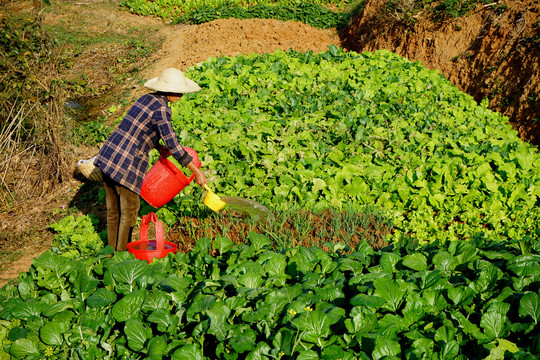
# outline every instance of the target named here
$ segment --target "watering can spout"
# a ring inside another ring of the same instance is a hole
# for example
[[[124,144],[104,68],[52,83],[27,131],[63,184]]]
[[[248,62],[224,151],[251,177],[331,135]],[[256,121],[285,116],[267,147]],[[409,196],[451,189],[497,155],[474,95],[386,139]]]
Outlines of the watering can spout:
[[[227,204],[223,201],[222,201],[220,197],[211,191],[207,184],[206,185],[205,183],[204,188],[207,192],[207,193],[204,199],[204,204],[207,206],[215,212],[218,212]]]

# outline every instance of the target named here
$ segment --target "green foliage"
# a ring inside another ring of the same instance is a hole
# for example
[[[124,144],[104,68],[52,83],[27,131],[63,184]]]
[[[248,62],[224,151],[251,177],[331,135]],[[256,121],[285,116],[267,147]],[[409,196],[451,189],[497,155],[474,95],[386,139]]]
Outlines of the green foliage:
[[[199,12],[204,13],[206,9],[220,9],[227,12],[227,8],[231,7],[235,8],[239,7],[248,8],[253,6],[257,6],[262,9],[275,7],[279,8],[284,7],[310,6],[311,4],[322,5],[331,5],[341,9],[350,2],[347,0],[311,0],[300,2],[296,0],[205,0],[131,0],[123,0],[119,5],[129,8],[130,11],[140,15],[152,15],[161,17],[166,19],[173,20],[193,12]],[[270,14],[270,9],[265,11]],[[240,11],[236,10],[237,14]]]
[[[74,215],[70,215],[63,218],[59,222],[49,225],[56,233],[51,248],[54,253],[70,259],[82,257],[94,256],[102,251],[105,245],[104,241],[98,233],[96,233],[95,226],[99,223],[99,219],[93,215],[87,215],[75,217]]]
[[[13,107],[21,107],[29,97],[35,102],[39,99],[46,102],[58,87],[48,87],[43,84],[47,81],[38,77],[35,69],[46,67],[52,62],[51,53],[54,43],[50,37],[44,32],[38,19],[32,20],[26,19],[22,20],[12,17],[8,17],[1,20],[0,27],[0,71],[3,75],[0,84],[0,92],[2,96],[0,103],[0,130],[7,126],[12,117]],[[31,121],[25,120],[22,127],[14,137],[21,137],[25,139],[34,133],[34,125]]]
[[[335,27],[340,28],[346,25],[349,17],[357,14],[363,8],[365,1],[337,0],[311,0],[300,2],[293,0],[190,0],[186,1],[174,0],[122,0],[121,5],[140,15],[153,15],[177,22],[186,22],[198,24],[217,19],[230,17],[242,19],[249,18],[273,18],[283,20],[296,20],[321,28]],[[416,16],[421,12],[428,13],[432,20],[438,22],[451,18],[468,15],[479,4],[492,4],[492,0],[387,0],[384,6],[386,13],[385,15],[405,23],[412,24],[416,22]],[[506,9],[505,5],[495,5],[492,10],[499,14]],[[333,13],[322,8],[331,6],[337,8],[339,12]],[[322,27],[325,23],[324,19],[329,20],[334,24]]]
[[[198,238],[200,233],[208,234],[210,230],[223,236],[252,230],[269,237],[272,241],[273,249],[283,249],[299,245],[323,247],[333,247],[329,243],[338,242],[353,249],[360,240],[365,241],[371,246],[378,249],[386,245],[388,236],[392,231],[393,225],[388,215],[374,206],[355,206],[348,204],[339,209],[328,208],[317,212],[312,212],[296,207],[274,211],[267,217],[262,219],[256,216],[246,217],[238,216],[239,211],[224,211],[220,213],[214,213],[203,207],[199,213],[189,215],[199,218],[201,222],[191,222],[184,212],[190,207],[196,208],[198,204],[182,198],[174,201],[159,209],[142,207],[143,214],[154,210],[159,219],[164,223],[179,229],[193,239]]]
[[[493,242],[480,237],[473,240],[420,246],[403,241],[376,252],[364,242],[348,254],[301,247],[276,252],[271,249],[271,239],[252,232],[243,244],[235,244],[227,238],[201,239],[192,252],[172,254],[149,265],[126,252],[117,252],[111,257],[112,248],[108,247],[95,257],[72,260],[47,251],[35,260],[29,271],[21,275],[17,285],[8,285],[0,290],[0,355],[4,358],[109,358],[234,359],[243,358],[338,359],[429,358],[490,359],[515,358],[532,359],[539,349],[540,283],[540,250],[538,242],[533,243],[529,254],[522,254],[523,241]]]
[[[317,28],[336,28],[340,29],[344,27],[348,24],[351,14],[334,12],[320,5],[307,3],[300,3],[295,5],[265,5],[259,4],[247,7],[225,4],[215,7],[203,7],[197,8],[178,19],[179,23],[187,22],[193,24],[199,24],[222,18],[250,19],[255,18],[299,21],[303,22]]]
[[[391,215],[395,227],[394,240],[406,235],[424,242],[451,239],[465,239],[483,233],[490,238],[519,239],[528,236],[538,240],[540,172],[540,156],[537,149],[519,139],[504,117],[477,104],[472,97],[461,92],[438,73],[386,51],[359,54],[331,48],[322,54],[289,52],[210,59],[188,70],[187,74],[204,88],[200,92],[189,94],[173,106],[173,123],[181,143],[196,149],[216,193],[255,200],[276,211],[297,206],[306,209],[340,208],[348,203],[378,206]],[[199,199],[197,187],[186,187],[178,197]]]
[[[13,79],[18,81],[14,83],[16,89],[10,89],[4,86],[10,82],[3,79],[0,85],[0,90],[3,94],[8,91],[19,91],[27,85],[31,85],[32,83],[26,84],[25,80],[31,81],[36,79],[29,79],[35,63],[46,62],[49,58],[49,54],[52,43],[51,38],[42,30],[41,23],[37,20],[21,20],[11,17],[2,19],[0,26],[0,47],[1,51],[0,64],[0,70],[5,74],[13,77]]]
[[[71,142],[92,145],[97,145],[103,142],[107,139],[114,128],[108,125],[100,120],[91,120],[76,124],[72,132],[72,137]]]
[[[454,18],[467,15],[472,10],[476,7],[478,3],[486,4],[492,1],[484,0],[444,0],[442,1],[432,1],[435,6],[432,10],[433,15],[436,20],[443,20],[447,17],[451,17]]]
[[[416,17],[420,12],[424,12],[430,15],[431,19],[437,22],[443,21],[448,18],[454,18],[468,15],[478,4],[487,4],[493,2],[489,0],[387,0],[385,4],[385,8],[389,16],[396,18],[402,22],[411,24],[416,22]],[[498,7],[494,11],[499,12]]]

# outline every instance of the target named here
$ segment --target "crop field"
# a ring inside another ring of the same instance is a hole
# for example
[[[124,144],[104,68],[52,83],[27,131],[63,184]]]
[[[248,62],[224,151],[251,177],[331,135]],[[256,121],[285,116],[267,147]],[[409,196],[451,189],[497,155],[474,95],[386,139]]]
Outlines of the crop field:
[[[173,122],[181,142],[200,150],[203,167],[210,169],[212,182],[217,193],[254,199],[271,209],[278,210],[298,206],[315,210],[352,204],[358,206],[377,205],[389,214],[395,226],[394,241],[405,235],[422,242],[468,239],[478,235],[495,240],[523,238],[534,233],[539,222],[540,157],[536,149],[520,140],[501,115],[490,111],[453,86],[439,74],[387,51],[359,54],[333,48],[322,54],[288,52],[212,59],[189,70],[189,75],[203,86],[203,91],[189,96],[173,107]],[[180,196],[187,197],[197,190],[190,188]]]
[[[159,0],[155,1],[139,0],[125,0],[120,3],[133,12],[142,15],[153,15],[162,17],[174,23],[182,22],[199,23],[213,20],[217,18],[226,18],[230,17],[245,18],[249,12],[254,11],[250,17],[267,18],[280,18],[287,17],[287,20],[296,20],[301,21],[306,18],[319,19],[322,26],[328,16],[332,17],[333,11],[325,11],[329,7],[339,9],[335,13],[343,12],[349,2],[348,0],[331,0],[327,1],[311,0],[299,2],[292,0],[250,0],[246,1],[234,0],[195,0],[189,1]],[[325,19],[320,19],[321,13],[325,14]]]
[[[165,206],[157,210],[142,201],[141,215],[154,210],[181,245],[183,236],[196,239],[194,246],[148,264],[127,252],[115,252],[104,244],[105,235],[97,232],[97,217],[70,215],[51,225],[56,237],[50,249],[35,259],[29,271],[0,289],[0,359],[171,359],[176,360],[235,359],[466,360],[539,359],[540,351],[540,155],[537,148],[521,140],[502,115],[457,89],[441,74],[386,50],[358,53],[331,46],[323,53],[289,51],[211,58],[186,70],[186,74],[203,88],[172,105],[173,124],[181,144],[197,150],[209,183],[217,194],[255,200],[271,210],[273,217],[261,219],[212,214],[202,203],[199,186],[188,186]],[[199,8],[217,8],[222,2],[124,1],[123,6],[152,6],[182,15]],[[290,6],[298,3],[260,4]],[[339,9],[348,3],[329,4]]]

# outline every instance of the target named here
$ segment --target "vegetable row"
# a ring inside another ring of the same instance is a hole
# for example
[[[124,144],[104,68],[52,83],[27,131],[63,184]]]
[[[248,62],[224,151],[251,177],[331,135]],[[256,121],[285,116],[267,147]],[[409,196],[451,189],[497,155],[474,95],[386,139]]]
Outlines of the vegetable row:
[[[244,244],[235,244],[227,238],[201,239],[192,253],[171,255],[148,264],[126,252],[112,253],[110,246],[97,257],[70,260],[48,251],[35,260],[29,272],[22,275],[17,286],[9,285],[0,290],[0,358],[42,358],[115,359],[124,356],[135,359],[281,359],[423,359],[474,359],[495,358],[534,359],[540,352],[540,259],[538,243],[529,241],[492,242],[480,237],[473,240],[420,246],[403,241],[376,252],[364,242],[352,251],[337,244],[329,254],[318,248],[297,247],[274,252],[269,238],[252,232]]]

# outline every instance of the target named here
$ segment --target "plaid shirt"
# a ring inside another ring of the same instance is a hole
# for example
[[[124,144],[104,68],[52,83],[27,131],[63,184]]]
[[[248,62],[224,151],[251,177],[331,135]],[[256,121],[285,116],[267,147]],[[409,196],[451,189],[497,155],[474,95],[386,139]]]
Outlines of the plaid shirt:
[[[148,169],[149,161],[149,151],[157,146],[160,137],[171,154],[184,167],[191,162],[192,158],[179,143],[171,123],[172,112],[168,105],[166,96],[153,93],[144,95],[138,99],[102,147],[94,163],[98,167],[115,182],[120,184],[140,195],[143,179]]]

